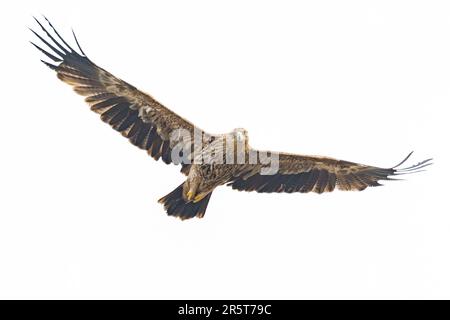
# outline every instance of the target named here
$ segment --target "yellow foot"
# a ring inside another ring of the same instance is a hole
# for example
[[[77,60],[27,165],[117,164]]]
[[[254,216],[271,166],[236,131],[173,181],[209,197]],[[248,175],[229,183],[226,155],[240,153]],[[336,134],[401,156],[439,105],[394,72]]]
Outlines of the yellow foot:
[[[194,199],[194,193],[192,191],[188,191],[187,195],[185,196],[187,196],[187,200],[191,201],[192,200]]]
[[[196,195],[193,201],[195,203],[196,203],[202,200],[207,194],[199,194],[197,195]]]

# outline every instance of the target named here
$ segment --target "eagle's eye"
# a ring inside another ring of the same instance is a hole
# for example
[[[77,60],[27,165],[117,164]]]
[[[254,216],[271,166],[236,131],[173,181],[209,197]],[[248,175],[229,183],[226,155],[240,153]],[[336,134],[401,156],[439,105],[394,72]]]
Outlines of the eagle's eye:
[[[241,129],[236,129],[235,132],[235,136],[238,141],[241,142],[245,141],[246,138],[245,131],[244,131]]]

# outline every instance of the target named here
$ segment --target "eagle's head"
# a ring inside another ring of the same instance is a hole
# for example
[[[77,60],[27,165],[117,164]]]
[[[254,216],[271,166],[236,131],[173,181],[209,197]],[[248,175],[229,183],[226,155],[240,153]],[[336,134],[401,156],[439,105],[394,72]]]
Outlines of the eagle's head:
[[[233,132],[234,136],[237,142],[241,143],[245,143],[246,146],[248,143],[248,133],[246,129],[242,128],[237,128],[233,130]]]

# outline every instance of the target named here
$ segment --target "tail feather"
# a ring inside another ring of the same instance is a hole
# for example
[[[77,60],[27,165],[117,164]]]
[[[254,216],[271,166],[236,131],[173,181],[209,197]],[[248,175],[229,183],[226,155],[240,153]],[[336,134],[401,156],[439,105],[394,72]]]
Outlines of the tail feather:
[[[212,193],[209,194],[200,201],[196,203],[188,201],[183,198],[183,184],[164,197],[159,200],[158,202],[163,204],[165,208],[168,215],[171,216],[177,217],[183,220],[192,218],[197,217],[202,219],[205,214],[206,210]]]

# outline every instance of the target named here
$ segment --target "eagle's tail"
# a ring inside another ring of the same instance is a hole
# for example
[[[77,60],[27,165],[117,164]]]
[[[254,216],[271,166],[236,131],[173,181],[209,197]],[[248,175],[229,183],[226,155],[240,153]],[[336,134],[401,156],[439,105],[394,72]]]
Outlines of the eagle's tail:
[[[183,198],[183,183],[180,186],[164,197],[158,200],[158,202],[163,204],[165,208],[168,215],[171,216],[177,217],[183,220],[192,218],[196,217],[201,218],[204,216],[207,207],[212,193],[210,193],[201,200],[195,203],[191,201],[188,201]]]

